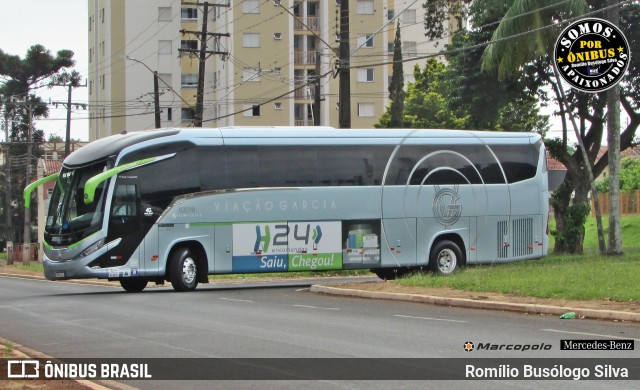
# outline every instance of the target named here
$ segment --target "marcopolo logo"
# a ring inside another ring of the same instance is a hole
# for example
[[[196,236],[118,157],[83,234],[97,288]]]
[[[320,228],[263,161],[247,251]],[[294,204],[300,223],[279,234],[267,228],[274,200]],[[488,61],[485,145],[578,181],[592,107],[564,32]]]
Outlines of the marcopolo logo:
[[[630,61],[629,45],[625,36],[616,26],[605,20],[596,18],[586,18],[575,22],[563,30],[555,44],[554,55],[554,63],[563,79],[574,88],[586,92],[596,93],[609,89],[619,82],[627,69]]]
[[[474,350],[474,343],[470,341],[466,341],[464,344],[464,349],[466,352],[470,352]]]
[[[484,343],[480,343],[476,346],[472,341],[466,341],[463,346],[466,352],[470,352],[475,350],[480,351],[497,351],[501,350],[514,351],[524,352],[529,351],[547,351],[552,349],[552,345],[543,343],[539,344],[504,344]]]

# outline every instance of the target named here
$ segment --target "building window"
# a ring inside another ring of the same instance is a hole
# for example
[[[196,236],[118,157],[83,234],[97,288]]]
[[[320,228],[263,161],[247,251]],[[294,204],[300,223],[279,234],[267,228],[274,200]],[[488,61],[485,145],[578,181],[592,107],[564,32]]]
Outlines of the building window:
[[[276,32],[278,33],[274,33],[274,40],[281,40],[282,38],[282,33]]]
[[[406,25],[416,24],[416,9],[408,9],[402,14],[403,19],[403,23]]]
[[[171,21],[172,20],[171,13],[171,7],[158,7],[158,21],[165,22]]]
[[[167,86],[171,86],[172,84],[172,74],[170,73],[160,73],[158,74],[159,82],[159,88],[167,88]]]
[[[88,30],[91,31],[92,31],[92,18],[93,17],[89,16],[88,23]]]
[[[374,117],[374,111],[375,106],[374,103],[358,103],[358,116],[361,117]]]
[[[182,122],[189,122],[193,120],[195,116],[195,112],[194,109],[190,108],[184,108],[184,106],[181,110],[181,118]]]
[[[276,102],[274,106],[274,109],[277,110],[282,110],[283,108],[283,106],[281,102]]]
[[[246,117],[259,117],[260,115],[260,105],[254,104],[246,104],[245,106],[244,104],[244,109],[243,116]]]
[[[89,51],[89,63],[92,63],[93,61],[93,48],[90,48]]]
[[[103,73],[101,76],[101,85],[102,89],[105,89],[106,79],[105,81],[105,76]]]
[[[403,56],[406,58],[413,58],[417,56],[417,43],[414,41],[406,41],[402,43],[403,49]]]
[[[198,81],[198,75],[196,74],[182,74],[181,77],[181,86],[184,87],[197,87]]]
[[[252,48],[256,48],[260,47],[260,34],[258,33],[244,33],[243,36],[243,47]]]
[[[261,0],[243,0],[243,13],[248,14],[255,14],[259,13],[260,1]]]
[[[275,67],[274,70],[274,74],[276,75],[280,75],[282,74],[282,70],[281,67]]]
[[[357,14],[374,14],[374,1],[372,0],[357,0]]]
[[[103,7],[100,11],[101,24],[102,23],[104,23],[105,19],[105,10]]]
[[[181,47],[179,47],[183,50],[198,50],[198,41],[196,40],[181,40]]]
[[[248,82],[251,81],[260,81],[260,70],[256,68],[244,68],[243,71],[242,81]]]
[[[388,9],[387,14],[387,18],[390,22],[395,16],[395,10],[393,9]]]
[[[166,121],[172,121],[172,109],[171,107],[167,107],[166,110]]]
[[[373,82],[374,80],[374,69],[372,68],[359,68],[358,71],[358,82]]]
[[[374,36],[370,34],[358,37],[357,46],[358,47],[369,48],[373,48],[374,46]]]
[[[172,41],[170,40],[159,40],[158,43],[158,53],[161,54],[172,54]]]
[[[181,11],[181,19],[184,20],[196,20],[198,16],[198,9],[196,8],[182,8]]]

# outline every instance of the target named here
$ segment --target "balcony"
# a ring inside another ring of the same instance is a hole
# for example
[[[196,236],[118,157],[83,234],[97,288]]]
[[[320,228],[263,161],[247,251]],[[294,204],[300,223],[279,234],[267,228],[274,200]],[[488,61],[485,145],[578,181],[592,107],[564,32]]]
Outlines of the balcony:
[[[318,17],[307,17],[305,18],[299,17],[294,20],[294,30],[299,31],[319,31],[319,27],[320,25]],[[307,27],[303,26],[306,24]]]
[[[314,122],[313,119],[309,118],[310,119],[304,119],[296,118],[294,122],[295,126],[314,126]]]
[[[308,86],[295,90],[294,95],[295,99],[309,99],[314,97],[315,87],[314,85],[306,85]]]
[[[298,50],[294,51],[294,64],[297,65],[315,65],[316,61],[316,51],[305,51]]]

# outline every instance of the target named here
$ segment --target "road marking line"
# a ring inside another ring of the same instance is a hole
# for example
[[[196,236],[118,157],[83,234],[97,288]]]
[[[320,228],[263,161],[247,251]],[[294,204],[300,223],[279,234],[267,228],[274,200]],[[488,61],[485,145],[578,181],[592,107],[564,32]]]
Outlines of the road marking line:
[[[101,282],[97,281],[94,283],[90,280],[77,281],[69,280],[49,280],[41,278],[35,278],[27,276],[13,275],[8,275],[0,274],[0,277],[23,280],[30,280],[51,283],[61,284],[82,285],[94,286],[116,288],[120,288],[120,285],[114,285],[106,284],[109,282]]]
[[[450,322],[463,323],[467,323],[468,321],[461,320],[445,319],[441,318],[421,317],[416,316],[398,315],[396,313],[395,317],[405,318],[418,319],[424,320],[441,321]]]
[[[593,336],[610,338],[628,340],[635,340],[640,341],[640,339],[636,338],[618,336],[589,333],[585,332],[567,331],[552,329],[540,329],[543,331],[561,333],[573,334],[589,336]]]
[[[227,298],[221,297],[220,300],[234,301],[241,302],[245,302],[252,303],[255,302],[251,300],[235,299],[231,298]]]
[[[310,288],[301,288],[299,289],[294,290],[297,292],[310,291]]]
[[[321,307],[306,305],[291,305],[294,307],[306,308],[313,309],[332,310],[340,310],[339,308],[325,307]]]

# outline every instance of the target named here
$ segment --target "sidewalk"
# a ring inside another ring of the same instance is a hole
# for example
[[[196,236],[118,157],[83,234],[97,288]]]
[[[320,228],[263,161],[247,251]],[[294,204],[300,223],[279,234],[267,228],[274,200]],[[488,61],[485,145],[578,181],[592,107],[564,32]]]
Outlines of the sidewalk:
[[[383,291],[374,291],[358,288],[351,285],[347,287],[340,287],[321,285],[312,285],[310,291],[323,294],[374,299],[380,299],[424,303],[445,306],[492,310],[508,311],[539,315],[552,315],[559,316],[568,312],[576,312],[576,318],[581,318],[620,321],[640,322],[640,312],[595,309],[577,306],[559,306],[535,303],[522,303],[480,299],[475,299],[416,293],[407,293]]]

